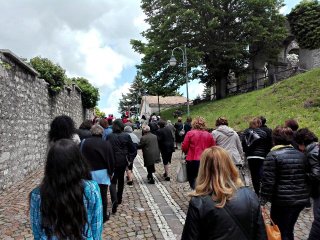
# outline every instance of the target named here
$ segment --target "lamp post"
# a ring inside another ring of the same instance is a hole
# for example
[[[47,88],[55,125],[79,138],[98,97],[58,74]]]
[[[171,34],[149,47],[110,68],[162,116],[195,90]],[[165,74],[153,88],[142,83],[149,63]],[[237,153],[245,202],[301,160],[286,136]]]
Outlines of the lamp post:
[[[186,45],[184,45],[184,49],[183,49],[180,47],[175,47],[172,51],[171,57],[169,61],[170,66],[175,66],[177,62],[177,61],[173,54],[176,49],[178,49],[182,51],[183,62],[183,66],[185,67],[186,86],[187,102],[187,116],[191,115],[190,114],[189,101],[188,84],[188,78],[187,61],[187,56]]]

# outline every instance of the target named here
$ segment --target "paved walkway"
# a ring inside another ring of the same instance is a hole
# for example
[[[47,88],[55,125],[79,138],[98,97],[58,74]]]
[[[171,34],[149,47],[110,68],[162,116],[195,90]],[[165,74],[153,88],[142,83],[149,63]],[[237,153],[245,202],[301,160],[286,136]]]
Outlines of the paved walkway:
[[[147,173],[144,167],[140,152],[134,163],[134,173],[135,177],[133,186],[126,185],[124,190],[123,203],[118,207],[118,211],[115,215],[111,215],[110,219],[104,226],[103,239],[180,239],[187,211],[189,198],[187,195],[190,189],[187,183],[182,184],[176,183],[174,178],[176,169],[181,152],[177,150],[174,154],[170,174],[173,179],[169,182],[165,181],[161,176],[163,172],[162,164],[157,164],[156,169],[156,184],[151,185],[146,182]],[[0,239],[33,239],[29,223],[29,218],[27,214],[28,202],[28,194],[40,181],[43,174],[42,170],[38,170],[28,176],[24,181],[17,184],[6,191],[1,193],[0,200]],[[311,210],[304,210],[300,215],[299,219],[295,227],[296,240],[306,240],[309,233],[313,218]]]

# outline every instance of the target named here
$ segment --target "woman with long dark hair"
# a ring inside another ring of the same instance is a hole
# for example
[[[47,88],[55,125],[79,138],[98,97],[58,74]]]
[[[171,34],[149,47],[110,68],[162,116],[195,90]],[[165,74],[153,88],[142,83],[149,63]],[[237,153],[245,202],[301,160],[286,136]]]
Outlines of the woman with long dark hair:
[[[35,239],[71,239],[69,240],[88,239],[92,240],[101,239],[103,221],[102,216],[102,203],[99,188],[97,183],[91,180],[90,172],[86,161],[83,159],[78,146],[72,140],[66,139],[60,139],[49,150],[45,167],[44,177],[40,185],[34,189],[30,194],[30,220],[33,233]]]
[[[80,138],[79,136],[76,132],[75,124],[71,117],[65,115],[62,115],[55,117],[50,126],[49,135],[48,133],[49,141],[50,145],[51,145],[55,142],[60,139],[69,139],[73,140],[76,144],[80,144]]]
[[[257,239],[262,240],[266,240],[267,238],[258,198],[253,191],[248,188],[243,186],[238,170],[234,164],[228,152],[221,147],[216,146],[205,149],[201,156],[200,165],[195,191],[190,194],[192,196],[189,206],[185,224],[182,235],[182,240],[208,239],[251,240]]]

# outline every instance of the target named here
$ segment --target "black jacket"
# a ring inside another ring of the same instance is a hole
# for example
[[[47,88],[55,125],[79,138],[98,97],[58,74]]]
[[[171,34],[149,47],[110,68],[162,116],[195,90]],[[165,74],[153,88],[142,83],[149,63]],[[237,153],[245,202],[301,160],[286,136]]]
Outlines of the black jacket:
[[[263,173],[261,191],[261,200],[263,204],[267,201],[278,206],[306,206],[309,202],[309,192],[307,182],[307,178],[305,170],[305,155],[290,145],[278,145],[273,148],[264,161],[263,168]]]
[[[114,156],[113,152],[112,147],[109,142],[104,141],[100,136],[93,136],[93,137],[85,139],[83,143],[80,144],[81,148],[81,151],[83,155],[87,160],[91,168],[91,171],[101,170],[103,169],[107,169],[110,176],[113,174],[114,170]]]
[[[210,195],[198,197],[192,197],[190,202],[186,220],[182,235],[182,240],[189,240],[203,239],[208,240],[212,239],[227,240],[267,240],[265,229],[265,226],[262,217],[259,202],[257,196],[249,188],[240,188],[232,199],[225,204],[224,208],[219,208],[215,207],[216,204]],[[231,213],[238,221],[238,223],[232,218],[225,209],[227,207]],[[241,224],[242,228],[238,225],[239,222]],[[242,229],[246,232],[245,234]],[[245,236],[250,236],[249,238]]]
[[[272,138],[272,129],[271,129],[265,125],[263,125],[259,128],[264,131],[265,131],[267,135],[267,139],[266,141],[268,145],[269,146],[265,149],[267,149],[267,154],[270,151],[273,145]]]
[[[115,168],[121,168],[125,167],[130,163],[128,162],[133,162],[134,158],[137,154],[137,150],[132,141],[130,135],[126,134],[128,133],[120,132],[122,133],[111,133],[108,138],[108,140],[111,144],[114,152],[115,158]]]
[[[259,128],[252,129],[250,128],[244,131],[242,138],[242,144],[243,150],[245,153],[246,157],[252,156],[256,156],[265,158],[268,153],[270,149],[269,148],[270,146],[268,138],[267,133]]]
[[[314,197],[319,197],[320,195],[320,169],[319,148],[319,144],[315,142],[312,143],[306,146],[305,152],[307,157],[307,172],[308,178],[311,188],[311,196]]]
[[[316,210],[317,212],[317,213],[312,224],[311,230],[310,233],[308,240],[319,240],[320,232],[320,207]]]
[[[79,136],[81,141],[84,139],[92,137],[91,131],[87,129],[76,129],[76,132]]]
[[[174,138],[173,138],[171,130],[168,128],[165,127],[163,128],[158,129],[156,133],[158,138],[158,142],[159,148],[161,153],[169,153],[174,152]]]

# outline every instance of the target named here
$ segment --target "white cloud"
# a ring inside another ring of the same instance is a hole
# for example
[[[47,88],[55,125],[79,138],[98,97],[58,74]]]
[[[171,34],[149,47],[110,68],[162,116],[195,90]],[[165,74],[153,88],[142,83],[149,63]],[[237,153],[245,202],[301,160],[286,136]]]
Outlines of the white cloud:
[[[129,90],[131,84],[128,82],[126,82],[119,88],[111,92],[107,100],[107,105],[108,107],[100,109],[103,111],[103,112],[107,114],[107,115],[112,113],[116,118],[120,117],[120,113],[118,112],[119,100],[122,96],[122,94],[126,94],[130,91]]]
[[[73,76],[85,77],[93,84],[101,89],[101,95],[114,95],[116,88],[124,82],[133,80],[134,76],[129,79],[121,79],[123,71],[134,66],[140,62],[140,56],[131,49],[130,39],[142,39],[140,33],[146,28],[146,24],[143,20],[145,17],[140,7],[140,1],[115,0],[79,0],[75,1],[53,0],[26,0],[22,1],[18,0],[3,1],[1,3],[0,26],[0,49],[9,49],[19,56],[29,59],[36,56],[40,56],[48,58],[62,66],[67,72],[68,76]],[[117,107],[112,106],[114,99],[105,103],[100,102],[99,106],[106,106],[114,111]]]

